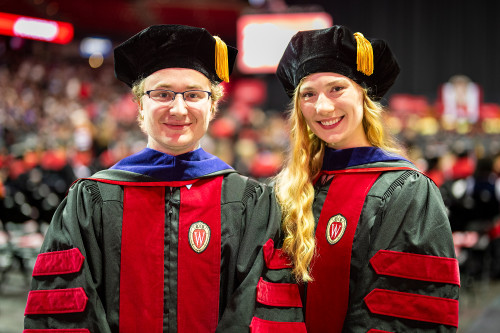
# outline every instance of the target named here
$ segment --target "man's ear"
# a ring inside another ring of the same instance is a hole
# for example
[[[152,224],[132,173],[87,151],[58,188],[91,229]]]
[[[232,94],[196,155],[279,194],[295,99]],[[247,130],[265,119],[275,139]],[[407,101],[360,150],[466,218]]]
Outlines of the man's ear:
[[[209,121],[212,121],[214,119],[215,113],[215,105],[213,101],[212,100],[210,107],[210,116]]]
[[[139,119],[144,120],[143,108],[142,101],[143,100],[138,100],[137,103],[139,107],[138,113]]]
[[[210,110],[210,121],[212,121],[215,117],[216,111],[216,107],[213,103]]]

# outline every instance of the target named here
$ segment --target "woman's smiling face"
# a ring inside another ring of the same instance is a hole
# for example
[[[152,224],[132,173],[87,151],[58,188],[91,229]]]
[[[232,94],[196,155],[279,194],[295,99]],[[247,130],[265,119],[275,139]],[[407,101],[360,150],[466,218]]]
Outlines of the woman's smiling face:
[[[341,149],[365,146],[370,146],[363,128],[363,90],[359,85],[350,79],[342,75],[335,73],[315,73],[306,77],[301,84],[298,92],[299,96],[299,105],[306,122],[313,133],[330,146],[336,149]]]

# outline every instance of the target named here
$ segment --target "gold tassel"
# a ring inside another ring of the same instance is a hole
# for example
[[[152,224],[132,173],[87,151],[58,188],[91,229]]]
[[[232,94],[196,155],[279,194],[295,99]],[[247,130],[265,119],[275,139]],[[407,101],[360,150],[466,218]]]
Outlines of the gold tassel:
[[[215,66],[216,72],[220,79],[226,82],[229,82],[229,75],[228,54],[227,45],[218,36],[214,36],[216,41],[215,52]]]
[[[371,43],[364,37],[362,33],[356,32],[354,34],[357,44],[357,70],[363,73],[368,76],[369,76],[373,73],[374,69],[373,49]]]

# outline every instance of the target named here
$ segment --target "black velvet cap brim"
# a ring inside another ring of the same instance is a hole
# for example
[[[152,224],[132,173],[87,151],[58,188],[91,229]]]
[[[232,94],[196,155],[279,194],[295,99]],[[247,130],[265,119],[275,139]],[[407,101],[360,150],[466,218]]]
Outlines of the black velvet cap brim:
[[[205,75],[212,82],[219,83],[223,80],[217,75],[215,68],[215,40],[211,34],[203,28],[199,28],[180,25],[156,25],[147,28],[132,37],[114,49],[115,68],[115,74],[118,79],[124,82],[130,87],[136,82],[159,70],[166,68],[187,68],[196,70]],[[236,49],[228,45],[228,56],[229,74],[231,74],[235,61],[237,53]]]
[[[280,61],[276,73],[288,96],[292,97],[295,89],[303,78],[313,73],[330,72],[341,74],[351,79],[363,87],[368,89],[371,99],[380,100],[394,83],[400,71],[397,61],[385,41],[377,39],[370,40],[373,49],[374,65],[374,73],[368,76],[357,70],[357,44],[352,32],[344,26],[334,26],[326,29],[306,31],[301,31],[292,37]]]

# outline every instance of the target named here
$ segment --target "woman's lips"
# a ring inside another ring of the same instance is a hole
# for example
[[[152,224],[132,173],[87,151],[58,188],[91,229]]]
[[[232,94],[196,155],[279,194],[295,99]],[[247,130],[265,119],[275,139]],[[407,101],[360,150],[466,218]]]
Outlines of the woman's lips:
[[[326,120],[320,121],[317,122],[322,126],[322,127],[327,129],[336,127],[343,119],[345,117],[341,116],[343,117],[338,117]]]

